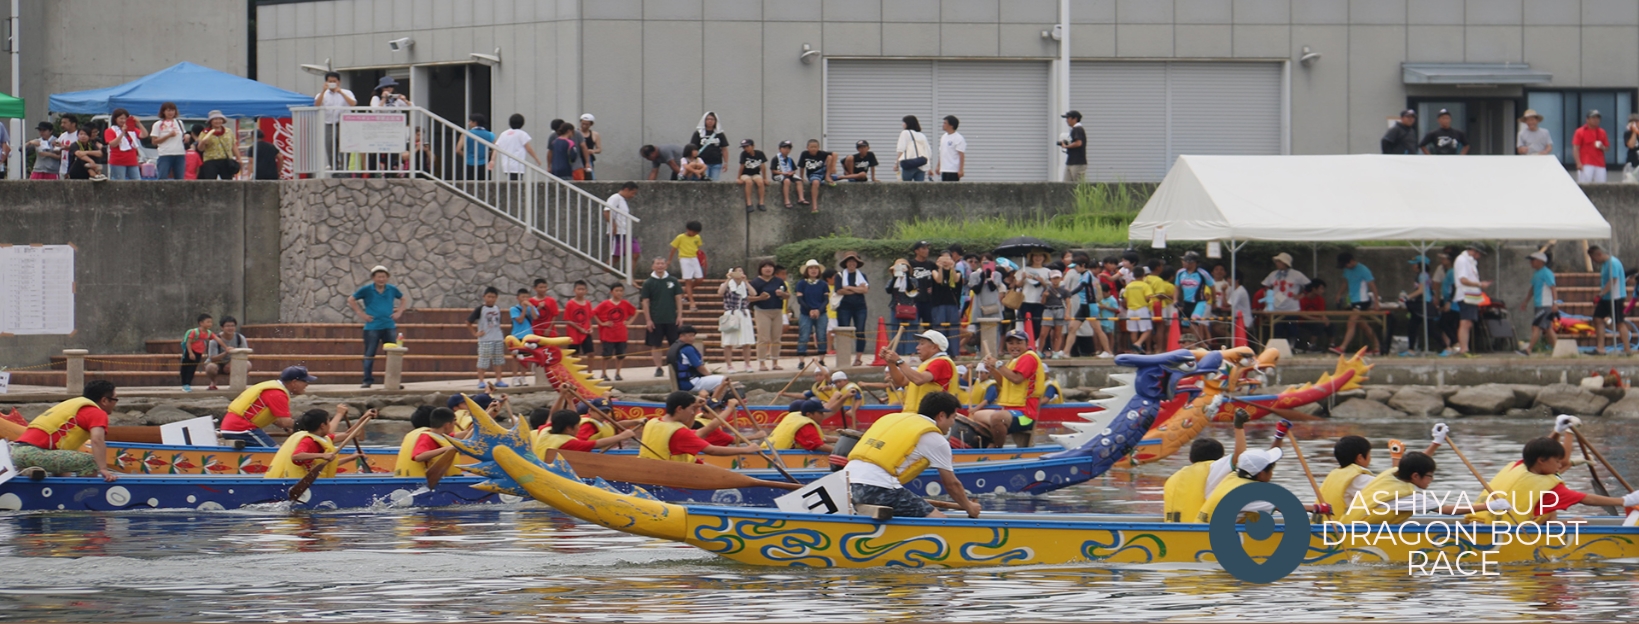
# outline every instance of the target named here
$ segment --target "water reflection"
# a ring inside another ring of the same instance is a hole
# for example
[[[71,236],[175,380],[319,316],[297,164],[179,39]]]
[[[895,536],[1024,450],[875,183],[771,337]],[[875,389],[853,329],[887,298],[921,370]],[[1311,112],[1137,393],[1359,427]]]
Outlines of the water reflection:
[[[16,514],[0,518],[0,612],[9,618],[45,621],[96,620],[567,621],[879,621],[901,619],[953,621],[1034,620],[1047,621],[1197,618],[1304,620],[1370,617],[1389,620],[1462,619],[1639,619],[1639,563],[1584,563],[1505,567],[1503,576],[1411,578],[1393,565],[1353,565],[1304,568],[1278,583],[1262,586],[1240,583],[1211,564],[1034,567],[963,570],[813,570],[758,568],[731,563],[695,549],[591,527],[533,503],[462,509],[293,512],[278,508],[233,512],[157,511],[110,514]],[[1163,482],[1186,458],[1172,457],[1158,465],[1114,470],[1097,480],[1042,497],[985,498],[986,509],[1015,511],[1160,513]],[[1300,423],[1294,428],[1313,467],[1322,474],[1334,466],[1330,442],[1343,435],[1363,434],[1377,443],[1374,468],[1388,467],[1383,441],[1397,436],[1416,449],[1426,443],[1427,423]],[[1495,419],[1463,419],[1452,424],[1463,449],[1487,476],[1517,457],[1523,441],[1548,430],[1547,423]],[[1639,476],[1633,452],[1639,436],[1621,422],[1590,419],[1585,431],[1628,476]],[[1438,487],[1479,489],[1452,453],[1441,450]],[[1307,500],[1309,486],[1296,463],[1281,464],[1276,479]],[[1579,467],[1565,476],[1573,488],[1588,488],[1588,471]],[[1268,426],[1249,429],[1252,446],[1268,445]],[[1217,424],[1208,433],[1228,442],[1228,428]]]

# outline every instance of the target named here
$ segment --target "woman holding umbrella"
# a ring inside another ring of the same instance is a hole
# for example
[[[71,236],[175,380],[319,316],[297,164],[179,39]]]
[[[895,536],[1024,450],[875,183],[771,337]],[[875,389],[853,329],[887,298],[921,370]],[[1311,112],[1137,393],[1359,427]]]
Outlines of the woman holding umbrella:
[[[1045,311],[1045,290],[1050,284],[1050,272],[1045,266],[1052,254],[1052,245],[1046,241],[1034,237],[1020,236],[1003,241],[994,251],[997,257],[1024,256],[1025,263],[1014,275],[1016,287],[1023,291],[1023,302],[1018,309],[1019,318],[1030,318],[1032,336],[1040,336],[1042,317]]]

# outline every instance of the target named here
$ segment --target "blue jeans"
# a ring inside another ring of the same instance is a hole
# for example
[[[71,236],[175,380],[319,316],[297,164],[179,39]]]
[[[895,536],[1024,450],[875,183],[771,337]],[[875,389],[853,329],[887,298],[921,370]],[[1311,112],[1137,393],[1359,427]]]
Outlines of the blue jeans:
[[[227,440],[241,440],[245,442],[247,446],[278,448],[279,446],[270,435],[266,433],[263,429],[259,428],[241,432],[221,432],[221,437]]]
[[[829,317],[822,312],[818,318],[811,318],[807,312],[798,314],[799,334],[797,345],[797,353],[800,358],[807,355],[811,333],[816,347],[817,353],[822,355],[826,353],[825,340]]]
[[[933,327],[946,336],[948,340],[947,353],[953,358],[957,356],[959,350],[960,322],[960,307],[956,305],[930,305],[931,310]]]
[[[724,164],[708,164],[707,169],[706,178],[712,181],[718,181],[720,175],[724,167]]]
[[[851,326],[856,329],[855,352],[861,354],[866,353],[867,319],[867,309],[864,305],[856,307],[841,306],[837,310],[837,319],[838,327]]]
[[[141,180],[140,166],[131,166],[107,165],[107,177],[111,180]]]
[[[902,182],[903,181],[912,181],[921,182],[926,180],[926,172],[919,169],[906,169],[902,168],[900,172]]]
[[[186,155],[166,155],[159,156],[156,162],[156,179],[163,180],[167,179],[176,180],[185,180],[186,160]]]
[[[373,377],[373,360],[381,344],[395,341],[396,325],[383,329],[363,329],[363,338],[365,346],[363,365],[363,383],[370,384],[377,383]]]

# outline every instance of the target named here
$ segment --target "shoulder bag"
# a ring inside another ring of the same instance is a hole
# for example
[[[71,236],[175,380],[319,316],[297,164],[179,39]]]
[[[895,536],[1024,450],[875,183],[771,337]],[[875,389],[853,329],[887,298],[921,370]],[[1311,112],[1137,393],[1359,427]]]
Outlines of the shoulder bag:
[[[928,163],[927,157],[921,153],[917,146],[916,133],[909,130],[905,130],[909,138],[910,150],[906,156],[917,155],[900,160],[900,168],[906,170],[919,170]]]

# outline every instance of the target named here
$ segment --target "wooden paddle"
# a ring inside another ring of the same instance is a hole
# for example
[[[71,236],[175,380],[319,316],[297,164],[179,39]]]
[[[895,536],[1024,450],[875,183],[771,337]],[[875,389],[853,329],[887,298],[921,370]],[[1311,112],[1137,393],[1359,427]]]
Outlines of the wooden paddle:
[[[436,489],[437,485],[446,474],[456,458],[461,454],[458,450],[445,453],[441,456],[428,464],[425,476],[428,490]]]
[[[758,432],[766,434],[761,426],[755,419],[749,409],[744,398],[736,387],[733,386],[731,382],[725,382],[730,384],[729,388],[734,395],[737,401],[737,409],[743,412],[744,414]],[[768,452],[772,454],[773,459],[770,463],[774,464],[783,474],[790,478],[787,468],[777,449],[771,444],[766,446]],[[738,430],[734,428],[734,432],[743,441],[750,444]],[[761,455],[762,445],[758,445],[759,453]],[[728,425],[727,420],[723,421],[724,426]],[[715,412],[711,412],[716,416]]]
[[[1223,394],[1227,400],[1252,406],[1256,408],[1263,409],[1273,414],[1292,421],[1323,421],[1328,419],[1299,411],[1286,408],[1282,408],[1253,402],[1240,398]]]
[[[577,452],[561,452],[557,449],[547,450],[546,461],[551,462],[555,456],[560,456],[570,463],[579,477],[586,478],[600,477],[607,480],[684,489],[703,490],[735,489],[749,487],[768,487],[786,490],[800,489],[802,484],[763,480],[730,470],[706,464],[675,462],[618,455],[605,455]]]
[[[1585,445],[1586,449],[1592,452],[1594,456],[1616,479],[1620,484],[1630,492],[1635,491],[1634,489],[1616,469],[1606,459],[1595,445],[1588,443],[1577,427],[1572,426],[1570,429],[1581,444]]]
[[[355,438],[352,442],[356,452],[359,456],[356,460],[361,472],[367,474],[373,473],[373,469],[369,463],[368,459],[364,456],[364,452],[359,440]],[[352,425],[348,417],[345,404],[340,404],[337,409],[342,410],[342,417],[344,425],[351,429]]]
[[[777,400],[788,391],[791,386],[805,373],[815,360],[805,362],[801,361],[802,365],[796,373],[775,396]]]
[[[752,447],[757,453],[761,457],[775,468],[790,482],[800,484],[799,480],[794,477],[779,458],[776,451],[773,459],[766,453],[761,445],[753,445],[737,428],[733,426],[718,413],[707,405],[700,405],[703,409],[719,422],[720,426],[726,428],[742,443]]]
[[[587,405],[588,411],[611,425],[622,432],[631,430],[611,415],[603,411],[579,395],[578,391],[572,388],[566,387],[564,397],[568,399],[567,403],[572,406],[574,401],[579,401]],[[666,457],[670,453],[661,453],[649,446],[639,437],[634,438],[644,449],[660,457]],[[607,451],[608,447],[595,451],[602,454]]]
[[[332,460],[317,460],[308,469],[308,474],[291,487],[287,492],[287,499],[293,501],[299,499],[311,486]],[[355,427],[335,446],[339,448],[346,446],[358,433],[362,432],[364,425],[375,417],[376,413],[373,409],[367,411]]]
[[[1596,494],[1607,497],[1610,496],[1601,479],[1590,456],[1587,444],[1585,440],[1578,436],[1577,441],[1588,467],[1592,481],[1592,486]],[[1609,515],[1619,515],[1619,511],[1616,507],[1610,506],[1602,506],[1602,509]]]
[[[1310,468],[1303,453],[1300,448],[1298,438],[1294,432],[1289,430],[1287,436],[1293,448],[1293,454],[1296,455],[1302,469],[1311,485],[1318,502],[1324,503],[1325,501],[1320,486]],[[1331,516],[1332,512],[1324,515]]]
[[[1481,484],[1487,494],[1488,500],[1493,492],[1487,481],[1483,477],[1454,442],[1448,432],[1445,445],[1450,447],[1452,451],[1456,453],[1471,473]]]

